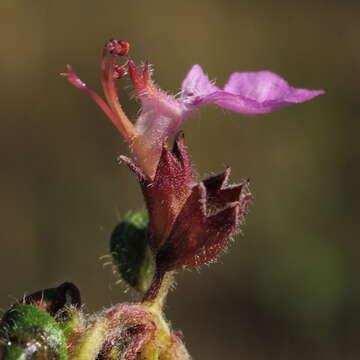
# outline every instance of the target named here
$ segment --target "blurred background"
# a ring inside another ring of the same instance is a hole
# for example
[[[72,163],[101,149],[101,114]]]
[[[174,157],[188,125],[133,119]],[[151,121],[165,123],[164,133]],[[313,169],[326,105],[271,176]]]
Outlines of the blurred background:
[[[69,281],[75,282],[81,289],[86,311],[92,312],[115,303],[135,299],[134,294],[126,293],[101,256],[107,254],[110,233],[126,210],[142,208],[142,200],[137,181],[127,168],[116,164],[117,155],[127,153],[126,146],[109,121],[91,100],[57,75],[71,62],[83,80],[100,92],[99,71],[101,48],[110,37],[125,39],[131,43],[131,54],[136,61],[148,60],[155,65],[155,80],[164,89],[177,94],[183,78],[192,64],[199,63],[221,87],[232,72],[269,69],[285,77],[293,86],[327,90],[327,94],[305,104],[290,106],[268,115],[244,116],[210,106],[195,115],[183,127],[197,174],[201,177],[222,171],[227,164],[231,166],[233,183],[249,177],[255,198],[242,236],[237,237],[230,250],[215,265],[179,275],[177,289],[170,295],[166,311],[174,327],[183,331],[188,348],[194,359],[358,359],[360,355],[359,210],[359,131],[360,47],[359,1],[312,0],[308,1],[269,0],[125,1],[118,0],[96,1],[2,0],[0,4],[1,75],[0,174],[0,308],[4,310],[23,294]],[[138,104],[123,94],[125,108],[130,118],[136,118]],[[126,80],[120,86],[122,94],[131,92]]]

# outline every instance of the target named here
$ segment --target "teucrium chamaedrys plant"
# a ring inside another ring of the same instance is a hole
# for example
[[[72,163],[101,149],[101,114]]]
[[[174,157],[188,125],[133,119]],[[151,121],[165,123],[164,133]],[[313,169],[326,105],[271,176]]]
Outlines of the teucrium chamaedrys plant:
[[[147,62],[141,67],[136,66],[128,55],[129,45],[126,41],[112,40],[104,46],[101,65],[101,79],[105,100],[85,84],[68,65],[68,71],[63,74],[71,84],[84,91],[98,104],[126,141],[134,160],[124,156],[119,156],[119,161],[127,164],[137,177],[145,200],[146,210],[128,213],[111,234],[110,249],[116,269],[127,284],[139,292],[142,301],[117,305],[93,315],[85,315],[81,310],[80,292],[72,283],[65,283],[56,288],[40,291],[21,299],[4,314],[0,327],[0,355],[3,360],[49,359],[70,360],[133,360],[137,359],[182,360],[191,359],[178,333],[174,333],[164,317],[163,304],[176,271],[201,265],[215,260],[244,221],[248,205],[252,198],[247,180],[234,185],[228,185],[230,169],[200,181],[194,178],[188,153],[185,144],[183,133],[177,132],[172,149],[168,147],[169,138],[175,134],[180,125],[197,109],[209,103],[244,114],[259,114],[273,111],[288,104],[304,102],[322,94],[323,90],[310,90],[293,88],[281,77],[269,71],[233,73],[222,90],[211,81],[199,65],[194,65],[187,74],[182,84],[180,95],[176,98],[167,94],[158,88],[151,79],[150,67]],[[141,106],[140,115],[134,123],[129,120],[121,106],[115,83],[126,76],[130,77]],[[125,57],[125,62],[121,65],[116,64],[117,57]]]

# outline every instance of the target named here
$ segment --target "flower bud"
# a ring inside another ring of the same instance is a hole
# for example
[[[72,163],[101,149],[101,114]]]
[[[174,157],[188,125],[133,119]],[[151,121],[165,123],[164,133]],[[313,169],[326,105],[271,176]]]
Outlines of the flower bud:
[[[155,269],[155,261],[148,242],[148,215],[146,211],[130,212],[116,227],[111,236],[110,247],[114,262],[120,275],[130,286],[143,293],[148,289],[153,278]]]
[[[46,359],[59,360],[67,360],[67,348],[64,335],[59,325],[53,317],[45,311],[31,305],[24,304],[16,306],[6,312],[0,324],[0,337],[3,342],[2,356],[2,360],[42,360]]]
[[[189,354],[179,335],[175,334],[171,334],[170,340],[166,347],[163,351],[162,356],[162,360],[189,360],[191,359]]]
[[[28,304],[32,305],[49,313],[54,316],[60,311],[62,311],[62,317],[65,321],[65,308],[69,308],[71,306],[76,308],[80,308],[81,304],[80,290],[71,282],[66,282],[55,288],[50,288],[38,291],[31,294],[25,297],[18,301],[18,304]]]

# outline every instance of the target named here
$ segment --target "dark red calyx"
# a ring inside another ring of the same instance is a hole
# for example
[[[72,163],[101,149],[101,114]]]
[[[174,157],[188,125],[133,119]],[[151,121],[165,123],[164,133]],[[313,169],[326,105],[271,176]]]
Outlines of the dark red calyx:
[[[60,311],[67,306],[74,306],[79,309],[81,305],[81,299],[79,290],[74,284],[69,282],[65,282],[56,288],[50,288],[35,292],[19,300],[16,305],[19,304],[28,304],[34,306],[43,310],[53,315]]]
[[[98,355],[98,360],[115,360],[113,359],[131,360],[135,359],[138,353],[142,350],[144,346],[153,336],[154,332],[156,329],[154,325],[150,324],[139,324],[128,327],[125,327],[124,329],[109,336],[104,344],[101,352],[99,356]]]
[[[144,297],[145,301],[153,300],[158,295],[166,272],[197,266],[214,261],[227,246],[231,238],[239,229],[244,222],[248,206],[253,197],[248,190],[249,180],[236,185],[227,185],[230,169],[226,169],[223,173],[209,177],[196,184],[192,184],[192,170],[190,160],[184,142],[184,138],[181,132],[177,137],[172,150],[168,150],[167,146],[163,145],[161,155],[153,178],[148,177],[136,164],[126,157],[120,157],[138,176],[145,200],[149,216],[150,243],[156,259],[156,272],[151,285]]]
[[[137,355],[143,348],[146,343],[153,338],[157,328],[149,313],[139,306],[131,304],[121,304],[108,311],[105,316],[109,321],[107,335],[100,354],[97,360],[112,360],[116,359],[129,360],[135,359]]]

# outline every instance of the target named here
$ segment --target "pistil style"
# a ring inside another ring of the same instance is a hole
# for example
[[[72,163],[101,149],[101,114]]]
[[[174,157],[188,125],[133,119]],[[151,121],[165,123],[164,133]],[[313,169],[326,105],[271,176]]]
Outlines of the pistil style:
[[[123,56],[128,54],[129,45],[127,42],[119,40],[110,40],[104,47],[102,55],[101,70],[101,81],[104,93],[107,101],[114,114],[118,118],[123,130],[121,132],[124,137],[130,144],[136,135],[135,129],[133,125],[127,117],[122,108],[119,99],[115,80],[124,77],[126,73],[125,69],[125,65],[119,66],[115,64],[115,58],[118,56]],[[106,63],[108,58],[108,64]]]

